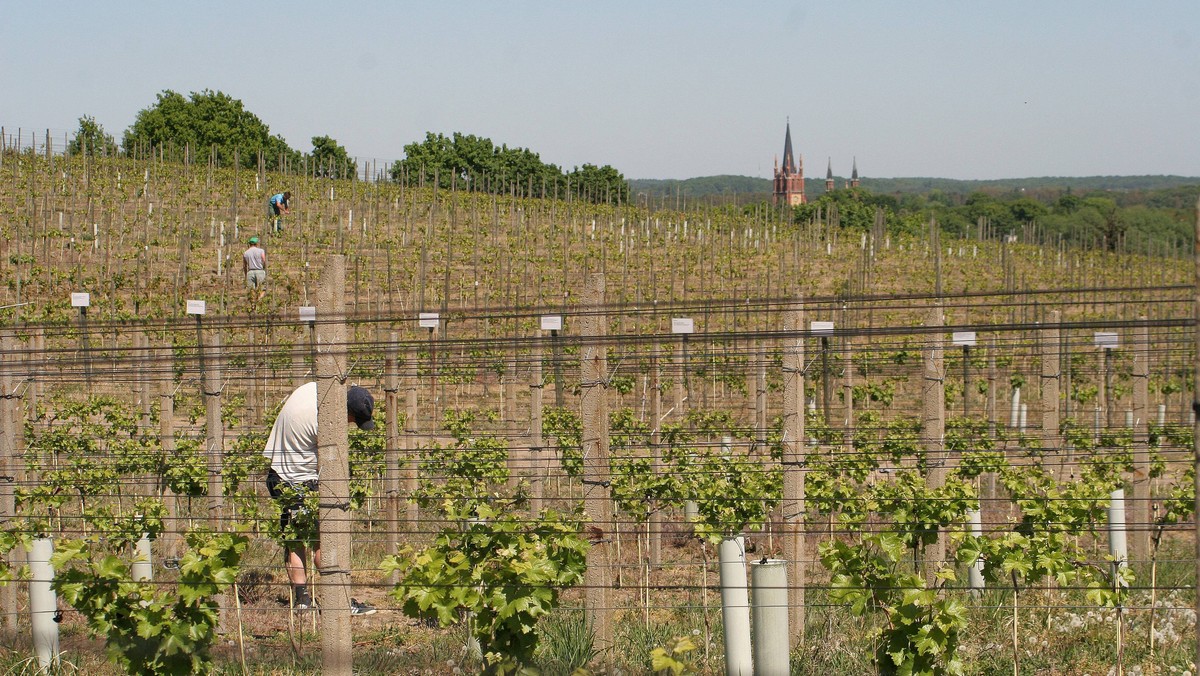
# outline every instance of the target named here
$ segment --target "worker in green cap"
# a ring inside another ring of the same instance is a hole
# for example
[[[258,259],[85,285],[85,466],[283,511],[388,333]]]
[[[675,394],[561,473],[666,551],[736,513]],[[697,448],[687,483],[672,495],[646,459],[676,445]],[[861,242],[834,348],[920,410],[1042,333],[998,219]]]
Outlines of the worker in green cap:
[[[266,269],[266,254],[264,250],[259,244],[258,236],[252,236],[248,242],[250,246],[243,254],[243,268],[246,278],[247,286],[250,292],[252,301],[261,300],[265,293]],[[257,290],[257,299],[253,296]]]

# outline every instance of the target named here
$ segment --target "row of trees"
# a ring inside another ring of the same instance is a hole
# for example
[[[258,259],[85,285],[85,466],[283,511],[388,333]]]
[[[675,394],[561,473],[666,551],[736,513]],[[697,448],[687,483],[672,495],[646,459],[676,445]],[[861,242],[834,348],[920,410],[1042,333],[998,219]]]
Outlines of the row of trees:
[[[93,118],[86,115],[80,118],[77,132],[66,148],[69,154],[113,155],[122,152],[130,155],[152,148],[166,148],[173,154],[186,152],[205,153],[214,148],[218,163],[229,166],[236,162],[245,168],[256,168],[261,153],[266,169],[275,170],[285,166],[301,166],[306,156],[289,146],[281,136],[271,134],[268,125],[244,107],[241,101],[219,91],[206,90],[185,96],[169,89],[158,94],[154,105],[139,111],[133,124],[125,131],[121,145]],[[318,136],[311,139],[313,147],[308,156],[316,175],[350,177],[356,175],[357,167],[345,149],[329,136]]]
[[[156,102],[138,113],[133,124],[126,131],[120,144],[90,115],[80,118],[77,132],[66,152],[111,155],[121,152],[132,155],[150,148],[170,148],[172,153],[205,153],[214,147],[218,163],[230,167],[235,161],[245,168],[256,168],[260,154],[267,170],[301,166],[306,158],[246,108],[242,102],[222,92],[206,90],[186,96],[168,89],[158,94]],[[449,137],[428,132],[425,141],[405,146],[406,158],[395,162],[390,169],[391,179],[417,185],[438,184],[444,188],[456,187],[467,190],[567,197],[569,195],[595,202],[625,202],[630,189],[623,175],[612,167],[587,164],[565,172],[556,165],[543,162],[538,154],[529,149],[495,145],[490,139],[457,133]],[[331,177],[354,177],[358,167],[338,141],[328,136],[312,137],[313,149],[308,155],[310,172]]]
[[[841,228],[866,232],[875,228],[877,214],[882,214],[887,231],[915,233],[927,228],[930,218],[936,219],[944,233],[959,236],[1001,236],[1021,233],[1025,228],[1036,227],[1042,241],[1053,242],[1061,238],[1066,244],[1103,247],[1111,251],[1136,241],[1138,248],[1150,251],[1185,247],[1191,242],[1195,219],[1194,205],[1200,193],[1200,186],[1152,191],[1133,203],[1126,195],[1095,191],[1080,196],[1069,191],[1031,196],[1021,192],[1009,194],[971,193],[964,198],[937,191],[921,194],[890,195],[873,193],[863,188],[842,189],[829,192],[806,204],[794,207],[795,222],[807,222],[816,218],[835,220]]]
[[[543,162],[538,154],[527,148],[510,148],[505,145],[496,146],[490,139],[458,133],[448,136],[428,132],[424,141],[405,145],[405,159],[396,161],[390,169],[391,179],[413,185],[436,185],[445,189],[453,188],[496,193],[515,193],[528,196],[572,196],[595,202],[626,202],[629,194],[629,184],[620,172],[608,165],[601,167],[586,163],[567,172],[556,165]]]

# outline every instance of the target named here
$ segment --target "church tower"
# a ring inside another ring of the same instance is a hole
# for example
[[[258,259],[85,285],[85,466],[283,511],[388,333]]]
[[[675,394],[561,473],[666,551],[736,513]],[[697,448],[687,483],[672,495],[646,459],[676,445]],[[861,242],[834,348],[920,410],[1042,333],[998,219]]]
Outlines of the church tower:
[[[803,163],[801,158],[794,155],[791,140],[789,119],[786,129],[782,167],[777,157],[775,164],[773,196],[775,205],[785,204],[789,206],[793,206],[806,203],[804,188]]]
[[[850,188],[858,188],[860,185],[860,181],[857,168],[856,158],[854,158],[853,167],[850,184]]]
[[[825,192],[832,192],[835,188],[834,182],[835,180],[832,170],[831,159],[830,157],[827,167],[827,172],[825,180]]]

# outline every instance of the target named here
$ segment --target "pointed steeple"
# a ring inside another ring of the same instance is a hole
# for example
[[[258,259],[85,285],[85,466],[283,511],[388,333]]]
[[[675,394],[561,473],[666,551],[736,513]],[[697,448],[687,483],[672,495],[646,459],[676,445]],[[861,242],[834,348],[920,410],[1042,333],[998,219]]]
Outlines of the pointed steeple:
[[[796,173],[796,164],[793,152],[790,131],[790,118],[787,123],[785,137],[785,144],[783,154],[783,171],[788,174],[792,174]]]
[[[831,158],[829,158],[829,162],[827,168],[827,172],[825,180],[825,192],[831,192],[835,189],[834,180],[834,176],[832,170]]]
[[[856,157],[855,157],[853,162],[853,166],[850,184],[850,187],[855,188],[859,187],[860,182],[857,168]]]

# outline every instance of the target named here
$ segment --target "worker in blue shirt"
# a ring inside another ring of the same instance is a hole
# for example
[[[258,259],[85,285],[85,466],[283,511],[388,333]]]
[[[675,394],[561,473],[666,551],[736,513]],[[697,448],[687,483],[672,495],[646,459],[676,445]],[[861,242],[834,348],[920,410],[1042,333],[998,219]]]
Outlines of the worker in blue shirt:
[[[285,191],[271,196],[269,200],[269,217],[273,218],[273,229],[276,233],[282,230],[280,223],[281,219],[281,214],[286,214],[290,213],[290,203],[291,195],[290,191]]]

